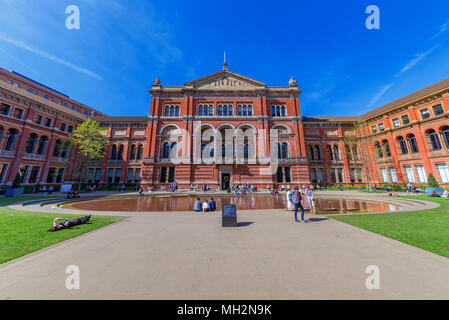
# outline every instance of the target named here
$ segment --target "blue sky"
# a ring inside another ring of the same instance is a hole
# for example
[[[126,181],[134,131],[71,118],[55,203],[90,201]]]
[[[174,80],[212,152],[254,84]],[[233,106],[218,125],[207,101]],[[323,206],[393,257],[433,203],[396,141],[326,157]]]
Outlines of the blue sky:
[[[163,85],[181,85],[188,81],[220,70],[223,62],[223,52],[226,51],[229,69],[271,85],[287,85],[290,76],[294,76],[303,92],[300,98],[303,116],[330,116],[357,115],[449,77],[449,0],[418,1],[388,0],[303,1],[229,1],[60,0],[1,0],[0,23],[0,67],[18,72],[45,84],[109,115],[143,116],[149,113],[150,96],[147,90],[158,75]],[[66,15],[65,10],[68,5],[76,5],[80,8],[81,30],[67,30],[65,26]],[[369,30],[365,28],[366,8],[370,3],[380,7],[380,30]]]

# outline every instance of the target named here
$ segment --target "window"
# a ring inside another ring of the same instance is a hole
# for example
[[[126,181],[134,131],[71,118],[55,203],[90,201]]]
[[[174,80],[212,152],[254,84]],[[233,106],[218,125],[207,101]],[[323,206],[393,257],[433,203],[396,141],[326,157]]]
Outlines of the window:
[[[441,150],[442,147],[438,136],[434,130],[429,130],[427,133],[428,142],[431,148],[431,150],[435,151],[437,150]]]
[[[408,150],[406,142],[404,138],[403,137],[399,137],[398,140],[399,148],[401,152],[402,155],[404,155],[408,154]]]
[[[409,124],[410,120],[409,122],[409,116],[407,115],[405,115],[401,117],[402,121],[402,124],[405,125]]]
[[[415,136],[412,134],[411,136],[410,134],[408,138],[411,152],[415,154],[415,153],[419,153],[419,150]]]
[[[141,145],[138,147],[137,158],[139,160],[141,160],[143,155],[143,145]]]
[[[396,172],[395,168],[391,167],[389,168],[390,172],[391,179],[393,183],[397,183],[398,181]]]
[[[282,183],[283,181],[283,172],[282,167],[278,167],[277,172],[277,181],[278,183]]]
[[[8,167],[8,164],[0,164],[0,183],[3,183],[4,182],[4,178],[5,178]]]
[[[214,106],[211,104],[199,104],[197,108],[197,112],[198,116],[213,116],[214,114]],[[179,111],[178,112],[179,114]]]
[[[12,115],[14,115],[12,116],[18,119],[22,119],[23,115],[23,111],[24,112],[22,109],[14,108],[13,113]]]
[[[169,158],[170,146],[169,142],[166,142],[162,144],[161,153],[161,158],[163,159],[167,159]]]
[[[9,111],[10,113],[11,106],[7,104],[1,103],[0,108],[0,114],[5,115],[9,115]]]
[[[38,94],[37,91],[33,91],[33,94],[37,95]]]
[[[285,178],[285,182],[289,183],[291,182],[290,167],[284,167]]]
[[[448,184],[449,182],[449,172],[448,168],[446,164],[437,164],[436,166],[440,175],[441,181],[444,184]]]
[[[387,157],[391,157],[391,152],[389,144],[387,140],[384,140],[383,142],[383,146],[386,158]]]
[[[405,167],[404,167],[406,172],[407,178],[409,183],[415,183],[415,179],[412,167],[411,166],[407,166]]]
[[[28,183],[36,183],[39,176],[40,171],[41,167],[39,166],[33,166],[31,170],[30,175],[28,181]]]
[[[418,173],[418,176],[420,180],[421,183],[427,183],[427,177],[425,169],[423,165],[418,165],[417,164],[416,169]]]
[[[73,133],[73,131],[74,127],[70,125],[68,127],[68,133]]]
[[[175,167],[169,167],[168,180],[169,183],[171,183],[175,181]]]
[[[30,166],[26,166],[21,168],[20,169],[21,183],[25,183],[27,180],[29,172]]]
[[[276,117],[285,117],[287,114],[286,110],[286,106],[284,105],[272,105],[271,108],[271,116]]]
[[[9,84],[12,84],[12,81],[10,80],[5,81]]]
[[[420,111],[422,119],[425,120],[423,119],[428,119],[430,117],[430,113],[428,109],[427,108]]]
[[[110,160],[116,160],[117,156],[117,149],[116,145],[113,145],[112,148],[111,153]]]
[[[139,168],[137,169],[135,169],[135,180],[136,182],[140,181],[140,177],[141,169]]]
[[[58,128],[62,131],[65,131],[66,129],[66,124],[61,122],[60,124],[60,128]]]
[[[166,183],[167,177],[167,167],[161,167],[160,178],[160,182],[162,183]]]
[[[48,140],[47,137],[44,136],[39,139],[37,153],[39,155],[44,155],[44,153],[45,153]]]
[[[113,168],[109,168],[108,171],[108,180],[107,180],[109,184],[111,184],[113,180],[113,170],[114,170]]]
[[[434,115],[436,116],[444,113],[444,111],[441,104],[431,107],[433,108]]]
[[[358,182],[363,183],[362,169],[357,169],[357,174]]]
[[[388,183],[389,182],[389,178],[387,172],[388,171],[384,168],[382,168],[380,169],[382,178],[384,183]]]
[[[56,168],[52,167],[49,170],[47,177],[47,178],[46,182],[49,183],[53,183],[54,181],[55,176],[56,172]]]
[[[318,182],[320,183],[324,183],[324,172],[323,168],[318,168]]]
[[[130,153],[130,160],[135,160],[136,158],[136,145],[132,145]]]
[[[384,123],[380,123],[379,125],[379,129],[380,131],[384,131],[385,127],[384,128]]]
[[[132,183],[133,180],[134,170],[133,168],[128,168],[127,171],[127,183]]]
[[[371,128],[373,133],[377,133],[377,126],[372,126]]]
[[[393,119],[393,126],[395,127],[399,127],[400,125],[399,119],[398,118],[394,118],[396,119]]]
[[[237,115],[240,116],[252,116],[253,114],[253,106],[250,104],[241,104],[237,105]]]
[[[119,183],[120,181],[121,172],[121,168],[117,168],[115,171],[114,179],[114,183]]]
[[[41,125],[43,121],[43,116],[39,115],[37,115],[35,119],[35,123],[39,125]]]
[[[445,126],[447,127],[442,128],[442,136],[445,143],[447,149],[449,149],[449,126]]]
[[[25,153],[32,154],[34,150],[36,144],[37,138],[38,137],[34,134],[30,134],[26,143],[25,149]]]
[[[381,145],[379,142],[376,142],[375,144],[375,148],[377,155],[378,158],[383,158],[384,155],[383,152]]]
[[[14,86],[16,87],[20,87],[19,83],[14,82]]]
[[[46,118],[45,121],[45,126],[47,127],[51,127],[52,121],[52,119],[48,118]]]

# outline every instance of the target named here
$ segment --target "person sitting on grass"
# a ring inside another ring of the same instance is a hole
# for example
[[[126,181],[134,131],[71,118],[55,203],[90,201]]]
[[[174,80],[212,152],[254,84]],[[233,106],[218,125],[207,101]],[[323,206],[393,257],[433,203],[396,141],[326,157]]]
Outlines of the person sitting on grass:
[[[64,229],[83,224],[86,224],[89,220],[91,216],[90,215],[72,220],[64,218],[55,218],[53,222],[53,227],[46,231],[51,232],[58,231]],[[65,222],[58,223],[58,221],[63,221]]]
[[[444,198],[447,200],[449,200],[449,191],[447,190],[445,190],[442,196]]]

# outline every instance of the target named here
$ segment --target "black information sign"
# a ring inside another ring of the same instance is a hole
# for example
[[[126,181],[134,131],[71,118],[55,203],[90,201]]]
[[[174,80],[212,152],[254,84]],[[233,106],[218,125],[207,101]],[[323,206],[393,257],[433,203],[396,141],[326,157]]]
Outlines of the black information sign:
[[[237,227],[237,218],[236,205],[234,204],[223,204],[222,207],[222,227]]]

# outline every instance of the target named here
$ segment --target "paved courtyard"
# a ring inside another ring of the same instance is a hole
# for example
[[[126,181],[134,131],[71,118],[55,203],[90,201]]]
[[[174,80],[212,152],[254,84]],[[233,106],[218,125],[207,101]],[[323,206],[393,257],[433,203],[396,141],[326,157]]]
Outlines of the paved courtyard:
[[[239,211],[238,216],[239,228],[221,229],[221,217],[219,213],[147,213],[134,214],[123,221],[10,262],[0,266],[0,299],[449,299],[449,259],[425,251],[324,217],[315,217],[307,224],[293,223],[292,213],[284,211]],[[366,277],[365,270],[368,265],[377,265],[380,269],[380,290],[368,290],[365,285]],[[67,275],[64,271],[69,264],[80,267],[80,290],[67,290],[65,284]]]

